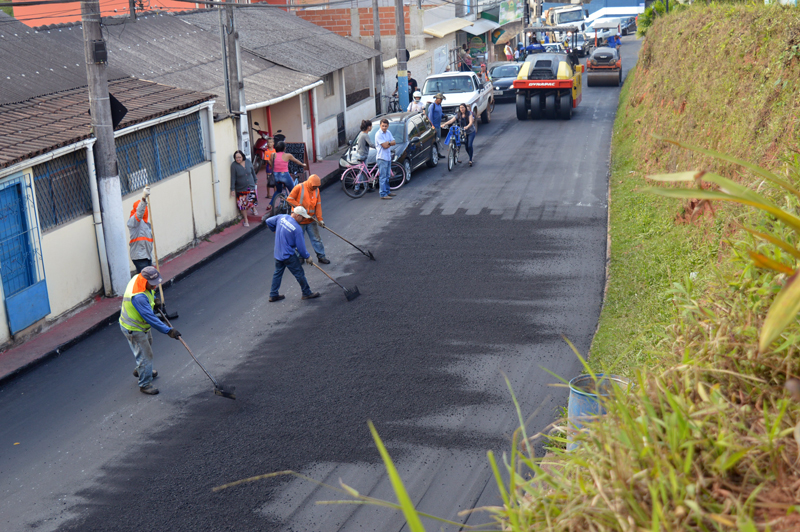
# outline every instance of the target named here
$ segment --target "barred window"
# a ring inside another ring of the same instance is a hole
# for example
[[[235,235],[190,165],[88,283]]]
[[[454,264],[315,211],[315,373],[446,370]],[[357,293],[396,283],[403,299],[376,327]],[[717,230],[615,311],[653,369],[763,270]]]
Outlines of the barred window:
[[[92,209],[88,170],[85,150],[79,150],[33,167],[36,199],[38,208],[39,224],[42,231],[65,223],[80,216],[90,213]]]
[[[181,172],[206,160],[199,112],[116,138],[116,148],[121,188],[124,195]]]

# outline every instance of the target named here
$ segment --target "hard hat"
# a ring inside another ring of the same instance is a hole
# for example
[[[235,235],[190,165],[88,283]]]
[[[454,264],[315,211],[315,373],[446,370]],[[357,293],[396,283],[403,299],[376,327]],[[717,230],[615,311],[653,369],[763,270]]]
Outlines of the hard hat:
[[[421,92],[417,90],[413,93],[413,97],[416,99],[417,98],[421,98]]]

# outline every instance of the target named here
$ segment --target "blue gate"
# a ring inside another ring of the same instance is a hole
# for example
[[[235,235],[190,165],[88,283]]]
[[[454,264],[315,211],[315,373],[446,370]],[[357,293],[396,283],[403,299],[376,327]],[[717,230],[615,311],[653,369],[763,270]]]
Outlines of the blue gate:
[[[49,314],[50,310],[43,264],[40,241],[30,176],[21,174],[0,182],[0,276],[2,280],[3,292],[10,331],[14,334],[27,327]]]

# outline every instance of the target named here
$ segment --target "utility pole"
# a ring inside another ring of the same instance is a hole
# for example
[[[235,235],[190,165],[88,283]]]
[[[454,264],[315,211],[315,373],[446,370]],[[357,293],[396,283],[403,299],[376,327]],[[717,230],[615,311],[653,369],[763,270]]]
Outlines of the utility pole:
[[[385,114],[386,107],[383,102],[383,91],[385,88],[385,84],[382,54],[375,59],[376,84],[378,89],[376,92],[378,100],[376,105],[378,114]],[[380,24],[378,0],[372,0],[373,16],[373,25],[374,49],[381,53],[381,43]]]
[[[125,219],[123,215],[121,186],[118,171],[106,68],[107,64],[107,48],[102,36],[99,0],[81,0],[82,25],[84,38],[84,47],[92,128],[96,141],[94,148],[96,170],[105,244],[112,287],[105,287],[106,296],[122,296],[130,279],[128,244]]]
[[[407,60],[408,54],[405,43],[405,21],[403,4],[403,0],[396,0],[395,6],[397,54],[398,97],[401,111],[405,111],[408,107],[409,102],[407,68]]]
[[[226,95],[229,102],[228,111],[236,117],[237,127],[237,139],[239,148],[249,160],[251,156],[249,129],[249,124],[247,118],[246,105],[240,60],[239,34],[236,28],[234,2],[233,0],[226,0],[226,5],[221,13],[222,25],[223,53],[227,83],[226,88]]]
[[[132,22],[136,22],[135,0],[129,0],[129,20]]]

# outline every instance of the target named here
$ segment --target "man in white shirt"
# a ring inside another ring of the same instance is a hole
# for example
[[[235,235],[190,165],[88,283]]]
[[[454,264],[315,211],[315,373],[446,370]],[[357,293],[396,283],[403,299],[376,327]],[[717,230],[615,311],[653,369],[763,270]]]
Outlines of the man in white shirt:
[[[389,184],[390,171],[392,155],[390,147],[396,144],[392,134],[388,129],[389,121],[385,118],[380,121],[380,130],[376,133],[375,142],[377,153],[376,157],[380,175],[380,198],[384,200],[392,199],[395,194],[390,191]]]

